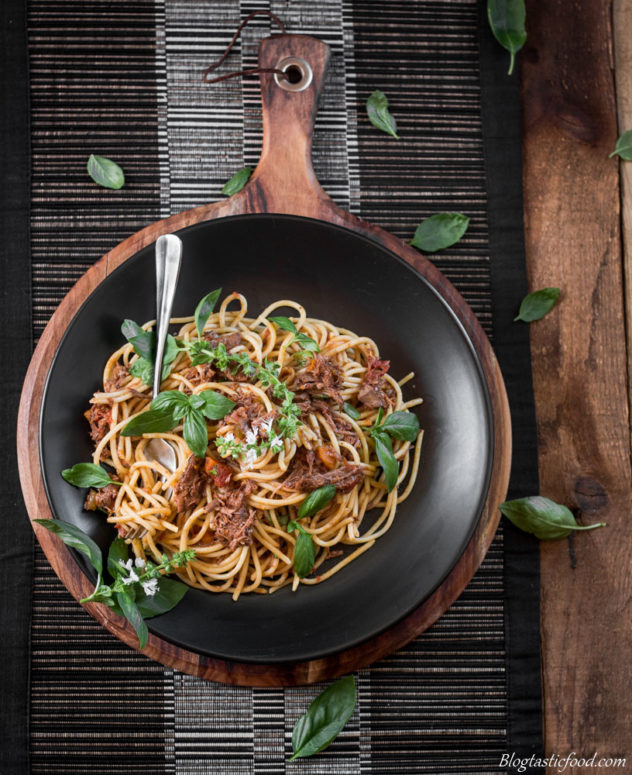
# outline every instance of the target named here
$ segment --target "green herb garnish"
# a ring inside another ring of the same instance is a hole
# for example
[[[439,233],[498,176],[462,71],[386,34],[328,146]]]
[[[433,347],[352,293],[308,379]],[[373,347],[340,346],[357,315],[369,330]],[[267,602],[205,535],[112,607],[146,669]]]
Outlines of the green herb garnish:
[[[418,417],[410,412],[406,411],[397,411],[392,413],[380,424],[384,412],[381,407],[377,414],[376,420],[370,434],[374,441],[378,461],[383,469],[388,493],[396,486],[399,473],[399,464],[393,452],[391,438],[414,442],[419,431]]]
[[[310,705],[306,713],[299,718],[295,725],[292,736],[292,742],[293,754],[290,760],[311,756],[325,749],[338,736],[353,713],[356,702],[356,688],[353,676],[349,675],[334,683],[318,695]]]
[[[299,578],[304,578],[310,573],[314,565],[315,559],[315,548],[311,534],[305,530],[299,522],[293,520],[288,523],[287,528],[288,532],[298,531],[297,539],[295,544],[293,565],[295,572]]]
[[[542,496],[531,496],[502,503],[499,507],[500,511],[517,527],[526,532],[531,533],[541,540],[554,540],[566,537],[574,531],[584,531],[603,527],[607,524],[602,522],[584,526],[578,524],[571,511],[566,507]]]
[[[513,73],[516,53],[522,48],[527,39],[527,35],[525,27],[526,11],[524,0],[487,0],[487,10],[490,27],[496,39],[510,54],[509,76]]]
[[[184,566],[195,557],[194,549],[176,553],[170,558],[163,554],[161,563],[157,565],[149,561],[128,559],[128,545],[120,538],[115,539],[109,550],[107,568],[114,581],[110,586],[102,581],[103,566],[101,550],[91,537],[70,523],[59,520],[37,519],[36,522],[55,534],[67,545],[85,554],[98,575],[96,586],[91,595],[79,601],[103,603],[128,620],[132,625],[139,639],[139,647],[144,649],[148,638],[148,631],[144,619],[170,611],[182,598],[190,587],[180,582],[164,578],[164,574],[171,573],[175,568]]]
[[[459,241],[467,230],[470,218],[460,213],[452,212],[439,213],[429,217],[420,223],[410,244],[422,251],[432,253],[451,246]]]
[[[92,487],[99,489],[111,484],[120,486],[121,482],[112,480],[107,472],[99,465],[91,463],[77,463],[69,469],[62,470],[61,475],[67,482],[74,486],[83,488]]]
[[[399,140],[397,132],[397,125],[395,119],[388,110],[388,99],[382,91],[376,90],[371,94],[367,100],[366,107],[368,118],[373,126]]]
[[[205,417],[211,420],[221,419],[234,408],[235,403],[222,394],[208,389],[189,396],[181,392],[172,390],[160,393],[151,403],[148,410],[134,417],[121,431],[122,436],[140,436],[146,433],[162,433],[173,429],[183,419],[183,436],[191,451],[198,457],[204,457],[208,444],[208,435]]]
[[[244,188],[252,173],[252,167],[246,166],[233,175],[225,184],[221,190],[224,195],[231,196]]]
[[[332,500],[336,493],[336,485],[325,485],[311,492],[301,503],[298,512],[298,517],[302,518],[311,516],[322,509]]]
[[[556,287],[547,287],[531,293],[524,298],[521,303],[518,315],[514,319],[514,321],[521,320],[525,322],[531,322],[539,320],[545,316],[555,305],[560,294],[560,289]]]
[[[156,341],[155,332],[147,331],[133,321],[126,319],[121,326],[121,331],[133,348],[138,357],[128,368],[131,375],[138,378],[146,385],[152,386],[153,381]],[[169,376],[174,362],[180,352],[180,348],[177,341],[172,335],[168,334],[166,339],[161,378],[161,382]]]
[[[355,420],[360,419],[361,415],[357,409],[347,402],[344,402],[343,405],[344,412],[350,417]]]
[[[304,334],[298,331],[294,323],[289,318],[282,316],[272,316],[274,317],[267,318],[283,330],[293,333],[293,336],[289,343],[297,342],[303,350],[310,352],[320,352],[319,346],[315,340]]]
[[[87,171],[92,180],[100,186],[116,190],[122,188],[125,182],[123,170],[114,162],[107,158],[91,154],[87,163]]]
[[[201,299],[196,308],[194,318],[199,340],[201,339],[204,328],[208,319],[212,313],[219,297],[222,289],[220,288],[211,292]]]
[[[632,130],[628,130],[621,135],[618,139],[614,151],[609,156],[610,158],[617,155],[624,160],[632,160]]]

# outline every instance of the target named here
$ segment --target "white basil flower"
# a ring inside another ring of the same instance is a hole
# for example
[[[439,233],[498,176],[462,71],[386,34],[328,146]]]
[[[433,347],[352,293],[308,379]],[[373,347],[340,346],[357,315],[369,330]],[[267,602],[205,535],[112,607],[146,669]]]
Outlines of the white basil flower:
[[[158,579],[153,578],[146,581],[142,582],[142,586],[144,591],[146,595],[150,596],[154,596],[159,589],[158,584]]]

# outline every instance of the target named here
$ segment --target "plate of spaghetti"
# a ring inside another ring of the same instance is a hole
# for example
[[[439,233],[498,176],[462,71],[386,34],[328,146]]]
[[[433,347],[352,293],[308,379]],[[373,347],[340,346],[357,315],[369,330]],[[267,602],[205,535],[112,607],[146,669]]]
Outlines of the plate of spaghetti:
[[[152,367],[142,346],[152,338],[152,250],[144,249],[109,275],[77,313],[61,343],[49,373],[41,414],[40,449],[45,486],[53,514],[82,528],[105,547],[118,531],[139,560],[159,560],[162,556],[193,549],[196,557],[177,573],[192,589],[175,609],[151,621],[150,629],[168,640],[203,654],[247,661],[292,661],[330,654],[367,639],[407,613],[441,583],[468,542],[486,495],[491,462],[489,397],[473,347],[447,304],[411,267],[379,245],[334,226],[292,216],[259,216],[226,218],[180,230],[185,255],[158,397],[151,398]],[[81,459],[105,467],[116,484],[83,492],[65,483],[59,473]],[[174,451],[171,468],[152,458],[148,444],[159,437]],[[207,258],[211,243],[214,254],[235,259],[215,263]]]

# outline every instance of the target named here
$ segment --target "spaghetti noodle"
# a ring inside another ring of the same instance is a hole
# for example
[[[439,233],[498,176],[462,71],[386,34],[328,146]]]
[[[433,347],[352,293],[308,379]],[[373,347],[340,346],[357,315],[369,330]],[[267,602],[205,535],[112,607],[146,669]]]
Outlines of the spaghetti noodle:
[[[125,435],[125,427],[151,407],[151,388],[142,381],[142,359],[131,342],[111,354],[103,373],[104,389],[93,394],[87,414],[95,446],[93,461],[113,468],[120,483],[89,494],[85,508],[102,508],[138,557],[159,561],[163,555],[195,548],[196,557],[177,573],[186,584],[206,590],[231,593],[234,599],[248,592],[269,593],[287,585],[316,584],[328,579],[368,549],[393,525],[398,505],[409,496],[419,469],[422,436],[411,408],[423,402],[421,398],[403,399],[402,386],[413,377],[412,373],[397,381],[388,373],[389,363],[380,360],[376,342],[323,320],[308,318],[304,308],[292,299],[271,303],[257,318],[247,318],[247,300],[233,292],[198,329],[194,317],[171,320],[179,329],[172,344],[172,360],[163,377],[160,396],[181,393],[196,407],[207,397],[220,395],[229,409],[220,419],[206,419],[205,456],[195,456],[185,438],[187,420],[174,421],[175,428],[135,436]],[[172,472],[155,460],[146,448],[152,438],[163,438],[175,450],[177,469]],[[287,307],[296,312],[292,320],[274,315]],[[310,567],[299,569],[298,543]],[[142,328],[151,332],[152,321]]]

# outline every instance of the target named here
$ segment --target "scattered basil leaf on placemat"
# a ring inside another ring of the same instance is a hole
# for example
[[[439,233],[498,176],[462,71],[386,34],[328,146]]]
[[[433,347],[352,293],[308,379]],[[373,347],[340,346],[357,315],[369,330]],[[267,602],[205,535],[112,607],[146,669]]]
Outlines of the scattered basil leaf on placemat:
[[[517,527],[526,532],[531,533],[541,540],[553,540],[567,537],[573,531],[591,530],[605,526],[603,522],[597,523],[587,526],[578,525],[572,512],[566,507],[542,496],[531,496],[502,503],[499,507],[500,511]]]
[[[231,196],[244,188],[252,173],[252,167],[246,166],[233,175],[225,184],[221,190],[224,195]]]
[[[77,487],[93,487],[99,489],[111,484],[119,485],[122,483],[112,480],[107,472],[101,466],[91,463],[77,463],[69,469],[62,470],[61,475],[68,483]]]
[[[123,170],[114,162],[107,158],[91,154],[88,160],[87,167],[88,173],[92,180],[100,186],[116,190],[121,189],[125,182]]]
[[[432,253],[448,247],[458,242],[463,236],[467,230],[470,218],[460,213],[448,212],[446,213],[439,213],[429,217],[420,223],[410,244],[422,251]]]
[[[338,736],[353,713],[356,702],[356,688],[353,676],[349,675],[335,682],[316,697],[309,707],[306,713],[299,718],[294,727],[292,738],[293,755],[290,760],[311,756],[323,750]]]
[[[91,537],[72,524],[61,520],[41,519],[33,520],[56,535],[67,545],[79,551],[88,557],[88,559],[99,575],[100,578],[103,569],[102,562],[102,555],[101,550]]]
[[[541,319],[554,307],[560,294],[560,289],[555,287],[547,287],[531,293],[524,298],[521,303],[518,315],[514,319],[514,321],[534,322]]]
[[[311,516],[322,509],[332,500],[336,493],[336,485],[325,485],[311,492],[301,503],[298,512],[298,517],[301,518]]]
[[[628,130],[621,135],[618,139],[614,151],[608,156],[611,157],[617,155],[624,160],[632,160],[632,130]]]
[[[516,53],[520,50],[526,41],[527,35],[525,27],[526,11],[524,0],[487,0],[487,10],[490,27],[495,38],[504,48],[510,52],[510,63],[508,72],[510,76],[513,72]]]
[[[368,118],[373,126],[397,139],[398,139],[396,120],[391,114],[388,109],[388,100],[382,91],[376,90],[371,94],[367,100],[366,107]]]

